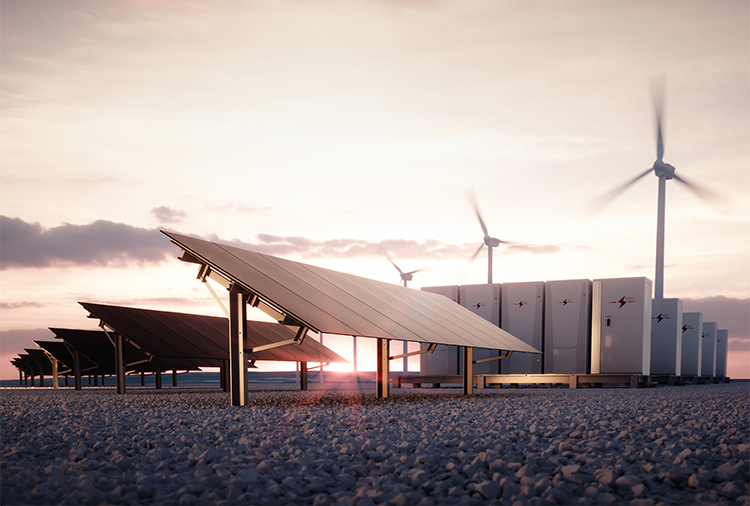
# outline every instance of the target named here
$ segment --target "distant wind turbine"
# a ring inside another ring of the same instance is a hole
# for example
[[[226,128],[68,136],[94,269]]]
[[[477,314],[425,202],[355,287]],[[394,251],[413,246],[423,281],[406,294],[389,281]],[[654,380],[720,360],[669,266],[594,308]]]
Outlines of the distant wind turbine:
[[[483,243],[479,245],[479,247],[470,259],[470,264],[476,258],[484,246],[487,246],[488,252],[488,284],[492,284],[493,280],[492,260],[493,256],[493,248],[497,247],[501,244],[512,244],[510,242],[491,237],[479,210],[473,190],[468,190],[466,193],[467,198],[475,211],[484,235]]]
[[[423,268],[407,272],[403,272],[394,262],[388,254],[387,257],[389,261],[396,269],[399,272],[401,280],[403,283],[404,287],[407,287],[407,282],[413,280],[413,274],[420,272]]]
[[[664,99],[664,77],[652,80],[651,84],[655,115],[657,136],[656,141],[656,160],[650,168],[633,179],[604,194],[593,202],[596,213],[602,209],[614,199],[641,178],[652,172],[658,177],[657,231],[656,242],[656,259],[654,289],[654,299],[663,299],[664,257],[665,227],[666,180],[674,179],[684,185],[698,196],[707,201],[715,200],[717,196],[712,192],[693,183],[675,173],[675,167],[663,161],[664,153],[664,145],[662,119]]]

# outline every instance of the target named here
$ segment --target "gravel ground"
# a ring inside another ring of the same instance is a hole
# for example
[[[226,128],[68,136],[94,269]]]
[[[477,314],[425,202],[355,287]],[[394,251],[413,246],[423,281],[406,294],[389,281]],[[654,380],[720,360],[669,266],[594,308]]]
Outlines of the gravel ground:
[[[9,504],[385,504],[750,504],[750,383],[637,389],[617,388],[603,389],[532,388],[481,390],[469,397],[448,389],[393,390],[391,400],[376,400],[373,385],[325,391],[253,391],[249,407],[231,407],[226,392],[132,389],[124,396],[115,395],[112,389],[58,390],[7,389],[0,391],[0,410],[2,429],[0,503]]]

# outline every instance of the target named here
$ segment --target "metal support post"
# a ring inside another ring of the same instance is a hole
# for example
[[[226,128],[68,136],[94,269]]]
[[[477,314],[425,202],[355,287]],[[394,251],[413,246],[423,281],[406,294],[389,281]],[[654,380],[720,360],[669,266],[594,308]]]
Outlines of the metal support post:
[[[404,375],[408,373],[408,343],[407,341],[403,341],[403,354],[405,355],[403,358],[403,373]]]
[[[230,320],[229,324],[230,382],[231,402],[233,406],[245,406],[247,402],[248,387],[247,366],[245,351],[247,328],[247,302],[249,294],[245,293],[237,284],[232,284],[229,295],[229,303]]]
[[[145,371],[141,371],[140,374],[140,378],[141,386],[145,386]]]
[[[222,390],[225,392],[230,392],[230,363],[229,359],[222,359],[222,368],[220,373],[222,376]]]
[[[38,361],[36,361],[39,368],[39,386],[41,387],[45,387],[44,376],[43,368],[41,364],[40,365]]]
[[[75,390],[82,390],[82,383],[80,361],[80,355],[78,349],[75,349],[73,353],[74,359],[74,386]]]
[[[308,379],[307,362],[301,361],[299,362],[300,374],[300,387],[302,391],[306,391],[308,388]]]
[[[474,348],[466,346],[464,349],[463,378],[463,392],[465,395],[469,395],[473,394],[473,384],[474,380],[473,375],[473,362]]]
[[[161,369],[158,365],[156,368],[155,375],[155,388],[157,389],[161,389],[162,387]]]
[[[123,335],[117,332],[115,336],[116,366],[116,382],[117,394],[125,394],[125,376],[123,352]]]
[[[50,358],[52,365],[52,374],[53,388],[57,389],[59,386],[58,362],[58,360],[54,357],[50,357]]]
[[[358,371],[357,364],[357,337],[353,335],[353,342],[352,346],[353,354],[353,371],[355,372],[355,376]]]
[[[173,369],[172,374],[172,386],[175,387],[177,386],[177,370],[175,369]]]
[[[378,337],[376,347],[377,345],[377,384],[376,386],[377,398],[388,398],[389,394],[389,339],[379,338]]]

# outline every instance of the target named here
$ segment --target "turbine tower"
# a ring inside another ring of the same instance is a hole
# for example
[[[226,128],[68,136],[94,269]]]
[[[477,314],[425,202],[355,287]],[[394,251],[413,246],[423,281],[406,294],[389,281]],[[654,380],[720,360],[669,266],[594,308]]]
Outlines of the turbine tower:
[[[656,125],[656,159],[651,167],[633,179],[605,194],[596,201],[598,210],[602,208],[640,179],[652,172],[658,179],[657,227],[656,242],[656,254],[654,288],[654,299],[663,299],[664,271],[665,220],[666,200],[666,181],[673,179],[681,183],[705,200],[713,199],[713,193],[693,183],[689,182],[675,173],[675,167],[664,161],[664,139],[662,122],[664,98],[664,78],[652,79],[652,88]]]

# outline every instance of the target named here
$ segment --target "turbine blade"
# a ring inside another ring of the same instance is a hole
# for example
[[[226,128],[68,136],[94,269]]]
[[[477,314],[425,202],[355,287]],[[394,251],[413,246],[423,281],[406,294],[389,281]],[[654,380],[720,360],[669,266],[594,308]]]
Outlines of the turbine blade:
[[[711,190],[705,187],[689,181],[675,174],[672,178],[683,184],[700,198],[719,211],[723,213],[726,212],[731,205],[731,200],[726,197],[722,196]]]
[[[478,206],[473,190],[469,189],[466,193],[467,200],[468,200],[476,214],[483,232],[486,238],[488,235],[488,231],[480,212]]]
[[[590,202],[586,206],[588,211],[595,214],[599,212],[618,196],[637,181],[653,171],[653,166],[633,179],[613,189]]]
[[[467,262],[463,269],[461,271],[457,278],[457,284],[462,284],[470,268],[474,261],[481,251],[485,246],[483,242]]]
[[[665,75],[660,75],[651,79],[651,87],[655,114],[657,134],[657,160],[663,161],[664,151],[663,129],[662,124],[665,89]]]
[[[469,261],[469,263],[472,263],[473,262],[484,247],[485,245],[486,244],[482,243],[472,256]]]
[[[389,255],[386,255],[389,261],[396,269],[399,273],[403,275],[403,273],[401,269],[396,265],[390,257]]]

